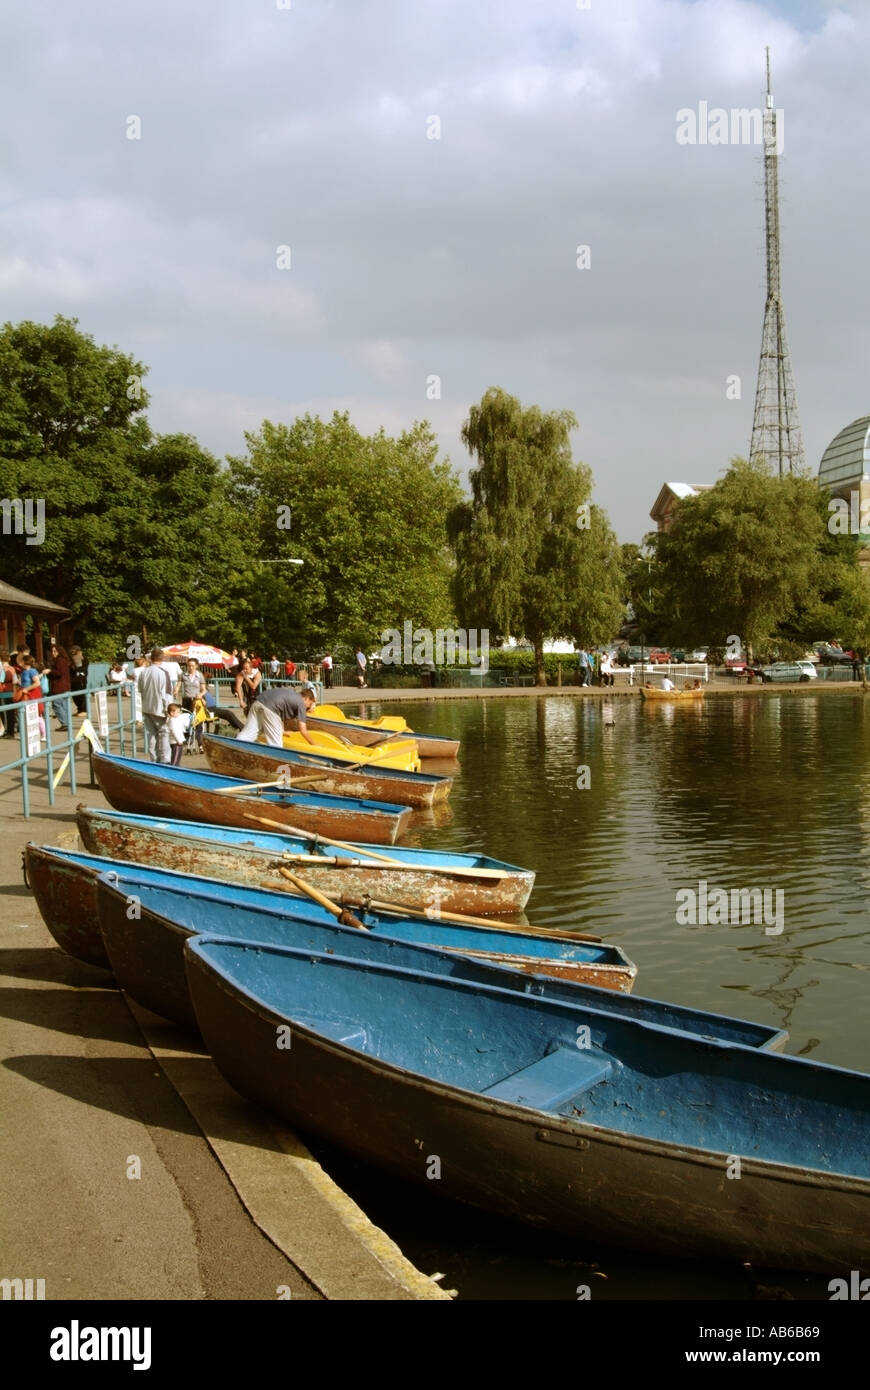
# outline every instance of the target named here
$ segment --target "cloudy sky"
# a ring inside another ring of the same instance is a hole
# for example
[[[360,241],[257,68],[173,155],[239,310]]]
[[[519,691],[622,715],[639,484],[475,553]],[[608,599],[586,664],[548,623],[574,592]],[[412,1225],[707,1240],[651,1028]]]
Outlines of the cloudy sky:
[[[677,111],[763,106],[764,47],[772,47],[774,104],[784,112],[782,161],[783,291],[808,459],[814,466],[832,435],[870,407],[868,319],[866,54],[870,37],[867,1],[608,0],[360,0],[153,0],[136,6],[111,0],[41,0],[7,15],[1,47],[0,288],[3,320],[78,316],[82,330],[149,363],[150,419],[156,431],[188,431],[219,456],[243,451],[243,433],[262,422],[347,408],[360,428],[396,430],[428,417],[455,467],[470,465],[458,435],[469,406],[492,384],[546,408],[571,409],[580,422],[573,449],[594,471],[596,492],[622,540],[641,539],[663,480],[713,481],[733,454],[748,452],[765,289],[761,152],[757,144],[678,144]],[[726,399],[726,377],[741,377],[742,399]],[[426,397],[432,376],[440,377],[441,399]],[[589,246],[588,268],[577,268],[579,245]],[[278,247],[289,247],[290,268],[280,268]]]

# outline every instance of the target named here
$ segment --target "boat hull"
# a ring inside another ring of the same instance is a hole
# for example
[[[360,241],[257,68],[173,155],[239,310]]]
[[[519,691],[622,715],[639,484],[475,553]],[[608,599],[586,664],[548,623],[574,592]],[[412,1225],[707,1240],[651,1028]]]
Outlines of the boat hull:
[[[292,783],[304,780],[320,791],[333,795],[345,795],[424,809],[448,797],[452,783],[450,778],[431,778],[421,774],[372,766],[352,771],[343,768],[328,757],[313,752],[307,755],[290,750],[206,734],[202,742],[210,770],[247,781],[274,779],[281,768],[286,768]]]
[[[778,1267],[841,1272],[864,1267],[870,1259],[870,1182],[867,1178],[813,1170],[742,1156],[739,1181],[729,1179],[729,1162],[752,1142],[735,1117],[733,1153],[601,1127],[584,1117],[587,1097],[579,1097],[573,1117],[493,1098],[389,1063],[360,1050],[387,1020],[359,1003],[359,1022],[338,1008],[319,1028],[308,1017],[271,1007],[210,962],[227,949],[219,939],[200,938],[185,945],[189,986],[200,1029],[219,1069],[238,1092],[276,1112],[304,1133],[316,1134],[428,1190],[574,1238],[596,1240],[678,1256],[715,1257]],[[799,1067],[804,1061],[735,1048],[722,1050],[714,1068],[737,1055],[736,1069],[746,1072],[745,1058]],[[290,1027],[291,1048],[276,1055],[276,1028]],[[330,970],[341,964],[335,957],[304,962],[306,969]],[[446,1014],[439,1045],[448,1051],[453,1037]],[[258,948],[227,944],[231,952],[252,955]],[[436,985],[456,991],[473,987],[437,981]],[[437,1158],[439,1183],[430,1182],[433,1158]],[[684,1049],[710,1046],[688,1039]]]
[[[94,753],[93,764],[98,783],[110,804],[120,810],[146,814],[159,814],[208,823],[248,828],[257,822],[250,817],[265,817],[288,827],[295,827],[335,838],[375,844],[392,844],[405,829],[412,814],[410,808],[372,804],[363,809],[335,797],[327,805],[317,794],[303,793],[280,795],[265,793],[260,797],[242,794],[217,794],[218,787],[231,785],[230,779],[215,776],[212,782],[209,774],[172,769],[176,776],[150,770],[148,765]]]
[[[535,873],[507,866],[502,877],[474,876],[473,871],[453,876],[445,866],[451,856],[444,854],[444,869],[414,865],[413,851],[398,851],[407,867],[398,869],[371,859],[367,864],[353,861],[365,855],[365,846],[354,846],[359,854],[335,851],[336,863],[289,862],[281,857],[292,852],[306,853],[310,848],[308,842],[291,839],[282,847],[279,836],[244,832],[248,844],[211,838],[220,827],[209,827],[209,838],[197,837],[194,823],[162,823],[154,817],[151,824],[134,823],[80,807],[77,812],[78,830],[86,850],[95,855],[156,865],[164,868],[259,887],[283,889],[288,882],[281,873],[282,864],[299,871],[310,884],[330,897],[404,902],[413,910],[424,911],[437,900],[443,911],[480,915],[519,914],[525,907],[534,884]],[[227,835],[238,833],[227,826]]]
[[[495,962],[490,965],[421,943],[395,940],[382,927],[368,932],[337,924],[311,906],[292,921],[263,907],[244,907],[207,898],[197,886],[151,884],[134,870],[117,877],[111,872],[98,877],[97,898],[100,930],[117,983],[136,1000],[156,1012],[188,1027],[196,1025],[184,969],[184,940],[205,928],[211,933],[241,941],[260,941],[317,951],[331,951],[344,956],[523,991],[529,987],[526,977]],[[535,980],[536,995],[644,1022],[754,1047],[780,1047],[788,1034],[763,1026],[539,976]],[[134,897],[138,914],[131,918],[127,906]]]
[[[96,898],[96,866],[93,873],[84,873],[78,865],[34,844],[27,844],[23,854],[26,880],[34,894],[38,909],[53,938],[65,953],[81,961],[109,970],[111,966],[99,931]]]
[[[426,945],[533,973],[629,993],[638,969],[617,946],[575,941],[566,933],[536,932],[454,924],[430,918],[425,914],[410,917],[398,912],[362,912],[358,914],[371,930],[402,943]],[[25,851],[28,877],[50,932],[62,947],[83,960],[108,965],[101,942],[96,900],[96,879],[109,871],[135,895],[138,880],[188,893],[202,914],[219,910],[228,893],[226,882],[55,848],[29,845]],[[241,908],[262,909],[290,923],[300,919],[330,923],[332,914],[306,896],[272,891],[266,888],[233,885],[231,900]],[[64,906],[60,918],[53,914],[60,894],[41,887],[44,878],[54,879],[59,862],[66,866],[64,881],[73,885],[69,896],[73,907]]]
[[[410,737],[416,741],[419,755],[422,759],[455,759],[459,754],[460,740],[444,736],[428,735],[413,731],[403,733],[354,722],[349,718],[345,720],[331,720],[308,714],[306,721],[307,726],[342,737],[354,744],[369,747],[381,744],[387,739],[394,741]]]
[[[655,703],[659,701],[680,702],[704,699],[705,690],[689,690],[685,689],[669,691],[658,688],[650,688],[640,687],[640,693],[643,700]]]

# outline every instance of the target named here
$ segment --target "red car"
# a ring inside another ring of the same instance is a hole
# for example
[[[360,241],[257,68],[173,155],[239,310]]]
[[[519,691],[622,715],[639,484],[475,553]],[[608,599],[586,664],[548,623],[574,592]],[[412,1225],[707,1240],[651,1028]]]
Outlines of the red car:
[[[652,648],[649,653],[648,660],[650,664],[671,664],[673,659],[669,651],[659,648]]]

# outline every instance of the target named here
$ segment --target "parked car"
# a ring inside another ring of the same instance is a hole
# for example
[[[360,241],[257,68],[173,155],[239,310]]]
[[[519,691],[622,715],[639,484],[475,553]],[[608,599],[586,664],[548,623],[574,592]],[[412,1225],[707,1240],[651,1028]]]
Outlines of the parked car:
[[[764,683],[778,682],[791,683],[803,683],[819,678],[815,665],[810,660],[798,660],[791,662],[780,661],[763,666],[753,666],[747,669]]]
[[[617,663],[622,666],[627,666],[641,661],[641,655],[642,649],[638,646],[630,646],[621,649],[617,654]],[[644,656],[648,655],[648,648],[643,648]]]
[[[673,658],[669,651],[658,647],[654,647],[649,650],[648,660],[650,664],[672,664]]]
[[[708,658],[708,649],[704,647],[702,648],[697,648],[686,655],[685,659],[689,662],[695,662],[706,663]]]
[[[814,650],[817,654],[819,662],[824,665],[852,665],[854,658],[853,653],[846,651],[840,647],[826,642],[814,643]]]

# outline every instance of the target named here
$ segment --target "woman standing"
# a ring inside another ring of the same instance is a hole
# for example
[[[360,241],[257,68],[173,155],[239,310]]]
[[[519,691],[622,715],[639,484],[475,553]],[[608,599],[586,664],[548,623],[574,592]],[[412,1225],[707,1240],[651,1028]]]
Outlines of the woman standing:
[[[197,660],[191,658],[186,662],[186,667],[181,676],[180,683],[182,700],[180,707],[195,716],[195,702],[204,696],[206,685],[205,679],[201,671]],[[198,753],[202,753],[202,743],[203,725],[196,726],[196,744]]]
[[[70,659],[65,649],[57,644],[56,638],[52,637],[50,648],[50,664],[47,671],[51,696],[67,695],[70,691],[71,667]],[[52,708],[59,722],[60,728],[66,732],[70,731],[68,700],[59,700]]]
[[[76,645],[70,648],[71,672],[70,677],[72,690],[83,692],[87,687],[89,661],[84,655],[81,647]],[[83,694],[76,694],[73,699],[78,714],[86,714],[86,701]]]

